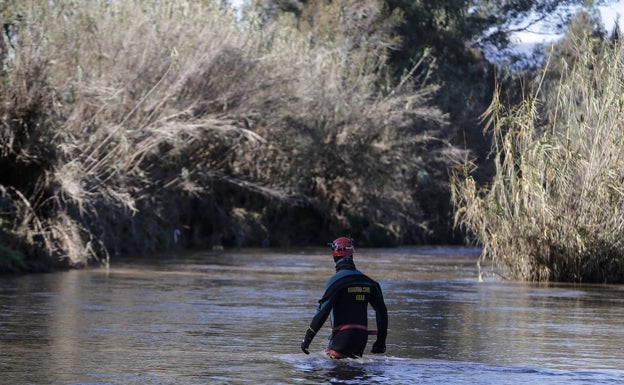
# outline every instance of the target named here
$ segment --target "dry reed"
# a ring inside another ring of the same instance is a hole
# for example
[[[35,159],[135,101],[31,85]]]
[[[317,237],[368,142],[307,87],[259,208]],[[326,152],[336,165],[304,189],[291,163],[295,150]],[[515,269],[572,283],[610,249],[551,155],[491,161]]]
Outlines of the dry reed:
[[[489,185],[479,188],[471,177],[468,163],[455,174],[452,185],[453,199],[456,206],[456,221],[472,232],[483,247],[481,267],[490,259],[502,275],[519,280],[590,282],[624,282],[624,91],[622,49],[621,43],[597,47],[589,36],[574,37],[576,62],[560,61],[560,77],[550,80],[547,72],[542,76],[534,93],[517,106],[505,107],[496,96],[485,115],[494,138],[492,153],[496,166],[496,175]]]
[[[6,235],[72,265],[84,264],[93,256],[106,261],[111,253],[158,252],[175,246],[181,230],[187,246],[233,244],[283,244],[277,230],[298,231],[291,222],[304,223],[304,232],[322,225],[327,232],[351,228],[361,232],[382,234],[393,240],[422,236],[428,231],[425,216],[411,190],[421,174],[444,174],[447,165],[461,153],[447,143],[436,139],[448,129],[444,115],[429,106],[431,87],[407,78],[397,87],[389,83],[384,58],[395,42],[389,31],[396,17],[388,17],[380,2],[370,0],[368,9],[355,0],[331,3],[351,12],[346,25],[340,14],[324,13],[326,20],[311,18],[306,28],[285,16],[268,24],[251,10],[241,19],[219,1],[101,1],[97,0],[45,2],[31,1],[6,1],[0,17],[16,27],[7,56],[3,54],[1,109],[3,167],[31,170],[25,178],[4,178],[0,184],[12,186],[10,214],[0,216]],[[347,26],[359,34],[339,35],[336,30]],[[316,33],[318,25],[325,26],[326,35]],[[294,216],[284,222],[279,216]]]

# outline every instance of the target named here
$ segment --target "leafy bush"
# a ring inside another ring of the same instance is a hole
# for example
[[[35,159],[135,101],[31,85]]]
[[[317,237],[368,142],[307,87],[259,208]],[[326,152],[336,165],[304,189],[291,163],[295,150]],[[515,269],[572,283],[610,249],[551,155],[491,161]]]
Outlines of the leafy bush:
[[[26,269],[26,263],[23,255],[20,253],[13,250],[4,246],[0,245],[0,273],[15,273],[27,270]]]

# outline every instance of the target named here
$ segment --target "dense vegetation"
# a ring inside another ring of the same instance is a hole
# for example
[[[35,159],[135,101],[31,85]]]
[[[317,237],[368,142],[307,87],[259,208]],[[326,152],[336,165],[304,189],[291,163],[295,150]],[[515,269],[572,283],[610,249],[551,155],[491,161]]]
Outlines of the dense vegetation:
[[[512,107],[504,105],[496,95],[486,115],[488,127],[493,133],[493,151],[497,172],[490,184],[482,188],[478,187],[465,168],[453,183],[458,220],[474,233],[484,248],[481,260],[490,259],[509,277],[522,280],[593,282],[624,282],[624,98],[624,64],[622,60],[623,45],[619,39],[607,40],[596,19],[587,13],[581,13],[571,24],[567,35],[557,46],[558,55],[551,58],[534,90],[520,103]]]
[[[514,137],[515,125],[503,112],[508,103],[521,100],[520,86],[532,73],[513,71],[487,61],[485,51],[504,48],[515,22],[530,15],[559,15],[555,10],[578,1],[459,2],[455,1],[340,0],[328,1],[271,0],[253,1],[237,14],[221,0],[138,1],[66,0],[61,1],[1,0],[0,5],[0,89],[0,271],[44,270],[58,266],[80,266],[92,261],[106,262],[115,254],[154,254],[180,247],[281,246],[321,244],[337,234],[350,234],[365,246],[463,242],[464,229],[484,246],[484,256],[509,267],[503,258],[541,258],[544,242],[535,242],[528,231],[523,244],[495,242],[519,227],[515,217],[503,225],[493,220],[489,204],[502,199],[488,186],[515,184],[505,174],[511,172],[524,184],[527,170],[519,172],[516,152],[509,153],[503,142]],[[562,76],[541,77],[543,87],[513,111],[529,111],[535,138],[547,131],[544,117],[572,130],[556,101],[567,95],[556,87],[565,83],[578,52],[561,43],[549,68]],[[537,263],[533,273],[521,275],[509,268],[510,276],[523,279],[585,279]],[[453,190],[462,229],[454,227],[449,170],[456,169]],[[489,130],[484,136],[479,117],[492,100]],[[593,49],[577,60],[596,60],[604,50]],[[555,102],[537,111],[538,99]],[[613,271],[616,265],[600,262],[601,269]],[[563,249],[579,245],[561,238]],[[496,156],[488,157],[492,137]],[[500,85],[495,93],[495,76]]]
[[[89,258],[108,259],[111,253],[155,253],[177,246],[202,247],[265,245],[318,244],[337,233],[348,232],[370,245],[434,240],[429,222],[449,222],[449,202],[441,200],[447,166],[457,161],[462,153],[444,140],[449,126],[443,113],[429,103],[433,88],[405,76],[397,84],[386,75],[387,52],[395,43],[391,30],[395,19],[377,2],[367,2],[366,13],[343,16],[328,10],[320,20],[312,17],[304,27],[286,14],[269,22],[250,12],[241,23],[229,9],[208,1],[145,2],[139,1],[110,2],[95,1],[15,2],[4,10],[3,19],[12,21],[3,46],[1,168],[3,269],[37,268],[59,258],[69,265],[85,264]],[[417,190],[428,190],[426,199],[416,199]],[[341,28],[349,33],[337,34],[322,31]]]

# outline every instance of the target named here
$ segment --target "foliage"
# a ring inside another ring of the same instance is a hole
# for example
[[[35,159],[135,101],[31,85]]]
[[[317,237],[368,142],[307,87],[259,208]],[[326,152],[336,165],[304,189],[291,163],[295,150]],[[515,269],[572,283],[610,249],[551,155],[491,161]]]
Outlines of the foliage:
[[[375,1],[363,8],[356,0],[333,5],[340,13],[322,20],[311,14],[305,26],[286,16],[268,24],[251,9],[241,19],[217,1],[142,2],[138,1],[109,2],[96,0],[47,2],[33,1],[2,1],[0,18],[9,22],[11,33],[2,33],[3,41],[0,107],[0,167],[9,171],[0,177],[3,192],[2,229],[18,239],[27,258],[53,257],[70,266],[83,265],[90,259],[106,260],[117,253],[154,253],[181,246],[266,245],[318,242],[341,231],[372,244],[422,241],[430,235],[429,217],[413,192],[421,185],[435,198],[446,186],[437,179],[461,153],[440,138],[448,126],[444,115],[430,104],[432,88],[416,84],[409,77],[396,84],[388,76],[386,59],[395,38],[390,32],[394,17]],[[348,35],[341,35],[335,28],[349,28]]]
[[[468,164],[455,175],[452,186],[454,203],[457,207],[457,222],[473,232],[483,246],[482,263],[489,258],[509,277],[525,280],[545,280],[587,282],[624,282],[624,213],[622,204],[624,197],[624,114],[622,44],[617,41],[612,47],[604,41],[596,40],[593,29],[571,28],[563,43],[568,51],[573,48],[573,61],[563,56],[555,67],[560,76],[557,81],[538,83],[534,93],[516,107],[506,108],[496,97],[487,112],[488,126],[494,135],[493,152],[497,173],[487,188],[478,188],[469,174],[471,168]]]
[[[428,59],[418,70],[425,72],[431,81],[440,86],[435,96],[435,104],[443,111],[449,114],[450,123],[456,127],[457,135],[449,138],[452,142],[469,149],[474,155],[480,166],[475,176],[480,184],[491,177],[492,166],[487,156],[491,142],[488,135],[483,135],[483,128],[478,117],[489,105],[497,82],[502,94],[514,100],[521,99],[523,75],[515,69],[510,73],[501,68],[499,63],[491,63],[491,54],[507,48],[512,41],[514,32],[538,29],[538,22],[549,27],[549,33],[562,31],[577,6],[587,5],[587,0],[476,0],[466,1],[444,0],[431,1],[421,0],[386,0],[390,10],[401,9],[405,21],[396,29],[403,42],[399,50],[392,51],[389,63],[397,76],[407,73],[422,56],[425,51],[429,52]]]
[[[0,273],[15,273],[27,270],[26,269],[26,263],[23,255],[22,254],[0,244]]]

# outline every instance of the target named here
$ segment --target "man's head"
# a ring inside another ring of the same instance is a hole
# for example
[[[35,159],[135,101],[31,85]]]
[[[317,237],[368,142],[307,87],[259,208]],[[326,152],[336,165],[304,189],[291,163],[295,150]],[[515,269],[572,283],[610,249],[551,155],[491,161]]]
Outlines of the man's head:
[[[346,256],[352,255],[355,250],[353,245],[353,241],[351,238],[343,237],[339,237],[329,244],[331,248],[334,261],[337,261]]]

